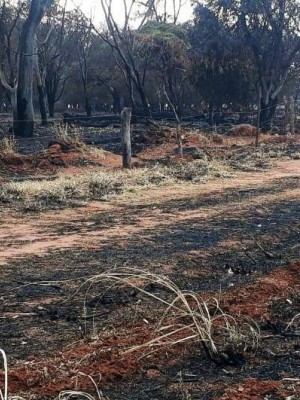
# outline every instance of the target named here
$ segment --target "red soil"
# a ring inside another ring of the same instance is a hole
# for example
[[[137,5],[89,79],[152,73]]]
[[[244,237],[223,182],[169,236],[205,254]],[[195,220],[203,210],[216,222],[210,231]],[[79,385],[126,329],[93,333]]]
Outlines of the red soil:
[[[247,316],[257,320],[269,320],[270,317],[268,308],[273,300],[284,298],[300,290],[300,262],[298,262],[286,268],[282,268],[270,273],[253,284],[238,288],[231,291],[222,296],[223,310],[230,313],[239,314]]]
[[[260,381],[254,378],[250,378],[237,385],[237,387],[229,388],[225,390],[225,394],[221,398],[221,400],[262,400],[266,399],[266,396],[271,395],[278,395],[282,393],[281,386],[280,382],[270,381]]]
[[[151,365],[155,365],[159,368],[170,361],[173,365],[189,354],[184,345],[178,345],[148,356],[144,348],[132,353],[124,354],[126,349],[148,342],[155,336],[155,328],[145,324],[134,328],[120,327],[117,334],[108,335],[92,343],[86,343],[82,342],[47,360],[42,361],[31,358],[28,363],[11,368],[9,372],[9,386],[12,393],[24,392],[46,396],[53,396],[65,389],[92,390],[93,386],[90,380],[79,374],[84,374],[92,376],[100,387],[109,386],[114,382],[130,379],[138,375],[152,377]],[[233,290],[224,296],[225,309],[231,313],[241,314],[255,319],[268,318],[268,307],[273,299],[283,298],[291,292],[300,289],[300,263],[298,262],[293,265],[285,268],[281,268],[260,279],[257,283]],[[270,381],[264,382],[248,379],[236,388],[227,389],[221,400],[233,400],[237,399],[252,400],[258,400],[263,399],[265,395],[278,392],[281,383]]]
[[[178,346],[150,355],[146,355],[150,350],[141,349],[133,353],[123,354],[127,349],[147,342],[153,338],[154,330],[146,324],[133,329],[128,327],[121,333],[109,336],[92,343],[80,343],[50,359],[40,361],[31,357],[27,363],[9,369],[9,383],[10,393],[16,393],[25,392],[31,395],[37,394],[41,396],[55,396],[64,389],[93,391],[94,387],[90,379],[83,375],[91,376],[99,387],[107,387],[114,383],[140,376],[146,376],[150,379],[154,379],[153,373],[153,365],[162,366],[169,363],[173,365],[184,357],[186,352],[184,346]],[[3,384],[3,375],[0,379],[0,385]]]
[[[103,151],[103,155],[94,154],[87,149],[73,148],[67,151],[62,151],[61,147],[57,142],[48,148],[48,150],[43,153],[29,155],[11,154],[0,155],[0,170],[14,173],[33,174],[37,174],[42,172],[51,174],[57,171],[61,167],[65,168],[72,167],[79,165],[81,170],[93,163],[96,163],[104,167],[120,167],[122,161],[121,156],[108,152]]]

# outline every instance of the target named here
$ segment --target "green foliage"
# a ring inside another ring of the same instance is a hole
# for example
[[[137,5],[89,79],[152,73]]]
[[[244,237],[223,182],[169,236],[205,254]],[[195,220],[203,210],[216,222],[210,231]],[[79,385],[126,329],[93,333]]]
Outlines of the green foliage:
[[[181,25],[177,25],[169,23],[165,23],[154,21],[149,21],[145,26],[141,28],[139,32],[143,34],[150,35],[158,39],[169,41],[176,41],[180,40],[188,44],[188,33],[185,28]]]

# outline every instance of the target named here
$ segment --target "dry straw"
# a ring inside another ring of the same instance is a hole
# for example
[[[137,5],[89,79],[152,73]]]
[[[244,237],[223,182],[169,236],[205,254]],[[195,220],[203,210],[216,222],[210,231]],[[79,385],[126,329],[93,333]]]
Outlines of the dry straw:
[[[92,287],[99,283],[107,287],[106,292],[115,287],[131,287],[137,290],[142,294],[153,299],[163,305],[163,312],[156,329],[156,336],[146,343],[128,349],[126,353],[136,351],[144,348],[153,349],[190,341],[202,344],[206,354],[216,362],[231,362],[227,352],[237,355],[241,352],[256,349],[259,344],[260,334],[258,326],[251,320],[238,321],[239,319],[225,313],[221,308],[218,300],[214,299],[206,301],[194,292],[182,290],[167,277],[132,268],[122,268],[103,273],[89,278],[81,287],[88,285],[86,292],[86,300]],[[163,298],[157,294],[147,291],[147,287],[150,283],[160,287],[171,294],[167,299]]]

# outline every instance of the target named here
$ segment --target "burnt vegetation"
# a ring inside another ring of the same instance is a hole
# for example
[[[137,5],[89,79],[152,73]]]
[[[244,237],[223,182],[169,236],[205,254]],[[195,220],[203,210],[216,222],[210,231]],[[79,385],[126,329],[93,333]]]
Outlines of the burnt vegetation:
[[[89,16],[83,7],[56,0],[0,1],[0,239],[0,357],[0,400],[169,400],[296,400],[300,398],[300,296],[299,234],[300,104],[299,58],[300,54],[300,6],[298,0],[215,0],[186,2],[182,0],[98,0],[96,14]]]

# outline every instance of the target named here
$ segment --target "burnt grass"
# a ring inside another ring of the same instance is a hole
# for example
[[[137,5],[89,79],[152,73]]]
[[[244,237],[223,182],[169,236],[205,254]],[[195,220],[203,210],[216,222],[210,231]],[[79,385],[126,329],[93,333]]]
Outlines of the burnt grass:
[[[279,179],[266,186],[244,190],[227,190],[212,196],[202,196],[197,199],[183,199],[148,205],[128,206],[118,211],[87,216],[82,225],[76,220],[53,227],[56,236],[99,230],[121,226],[125,224],[137,224],[153,210],[159,211],[162,219],[182,211],[191,211],[220,208],[220,213],[205,217],[197,217],[153,228],[146,228],[123,239],[117,238],[103,239],[101,249],[89,249],[77,248],[53,251],[49,254],[10,261],[7,266],[1,267],[0,298],[0,313],[27,313],[24,317],[0,319],[0,347],[7,350],[10,366],[27,360],[28,356],[48,357],[76,342],[88,338],[95,327],[100,330],[107,326],[117,326],[131,317],[130,310],[138,300],[144,302],[140,294],[123,291],[100,297],[96,288],[90,292],[87,302],[88,316],[97,311],[94,318],[85,318],[83,314],[84,290],[77,292],[78,287],[89,277],[112,268],[125,265],[158,273],[165,273],[167,267],[169,276],[180,288],[192,290],[201,293],[226,291],[255,281],[266,273],[299,260],[300,205],[298,200],[272,201],[261,204],[241,206],[242,202],[261,196],[271,195],[300,187],[298,177],[283,180]],[[256,354],[244,360],[237,366],[216,365],[199,350],[179,365],[160,367],[156,378],[138,377],[133,381],[120,382],[113,388],[104,389],[104,393],[112,400],[133,399],[149,400],[162,399],[215,399],[223,393],[225,388],[250,377],[262,380],[280,380],[285,376],[298,377],[300,368],[299,336],[286,333],[285,328],[293,316],[300,312],[300,294],[295,292],[291,306],[284,298],[271,305],[271,321],[258,321],[263,334],[268,336]],[[233,241],[233,246],[223,246],[225,241]],[[145,304],[145,315],[149,316],[150,311]],[[233,207],[221,212],[224,205]],[[149,364],[149,369],[157,368]],[[272,399],[282,398],[274,395]]]

